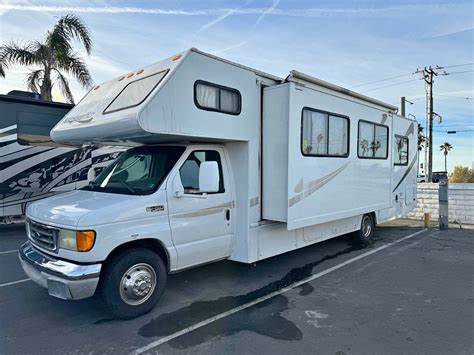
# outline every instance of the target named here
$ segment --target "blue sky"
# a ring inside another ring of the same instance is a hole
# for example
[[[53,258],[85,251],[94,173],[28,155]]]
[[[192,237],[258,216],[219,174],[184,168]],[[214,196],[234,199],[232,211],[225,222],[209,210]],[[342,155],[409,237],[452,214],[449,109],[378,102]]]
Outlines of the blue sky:
[[[211,0],[193,1],[188,0],[166,1],[108,1],[102,0],[84,1],[24,1],[0,0],[0,42],[12,40],[26,41],[41,39],[43,35],[62,14],[73,13],[80,15],[91,29],[94,39],[93,54],[85,59],[97,83],[149,64],[193,46],[243,64],[283,77],[293,68],[322,79],[397,105],[401,96],[405,96],[414,103],[407,108],[425,126],[425,94],[423,82],[413,73],[417,68],[432,65],[447,66],[474,62],[474,1],[310,1],[270,0],[224,1]],[[443,156],[436,147],[447,140],[455,147],[448,157],[448,170],[455,165],[473,166],[474,157],[474,71],[438,77],[435,81],[435,111],[443,116],[443,125],[435,124],[434,147],[434,170],[442,170],[444,166]],[[0,79],[0,93],[24,88],[25,69],[15,68],[7,72],[7,79]],[[71,80],[76,101],[86,93],[75,81]],[[449,73],[474,70],[474,65],[446,68]],[[368,85],[362,84],[405,74],[409,75]],[[451,135],[445,133],[449,130],[468,131]],[[59,93],[55,92],[56,99],[60,99]]]

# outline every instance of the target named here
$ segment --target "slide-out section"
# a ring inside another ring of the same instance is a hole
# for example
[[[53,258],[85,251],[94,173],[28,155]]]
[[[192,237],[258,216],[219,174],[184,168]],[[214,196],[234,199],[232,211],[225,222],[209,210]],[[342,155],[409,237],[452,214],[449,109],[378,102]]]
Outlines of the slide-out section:
[[[390,185],[392,170],[391,162],[392,148],[392,116],[387,110],[370,103],[316,86],[291,82],[264,89],[262,169],[263,189],[263,219],[285,222],[288,230],[292,230],[329,222],[341,220],[390,207],[391,196]]]

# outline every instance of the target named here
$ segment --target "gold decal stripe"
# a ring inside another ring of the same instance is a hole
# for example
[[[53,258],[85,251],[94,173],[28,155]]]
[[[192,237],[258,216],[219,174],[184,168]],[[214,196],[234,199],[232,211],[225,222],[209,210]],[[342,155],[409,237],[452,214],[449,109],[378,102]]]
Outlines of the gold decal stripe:
[[[224,209],[229,208],[233,208],[234,206],[234,201],[231,201],[226,203],[212,207],[195,211],[180,213],[173,215],[173,218],[189,218],[198,217],[215,214],[224,211]]]

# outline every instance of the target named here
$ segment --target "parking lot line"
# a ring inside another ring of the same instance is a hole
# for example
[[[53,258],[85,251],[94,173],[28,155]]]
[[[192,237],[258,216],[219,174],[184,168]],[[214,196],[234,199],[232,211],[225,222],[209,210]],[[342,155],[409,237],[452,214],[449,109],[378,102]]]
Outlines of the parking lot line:
[[[3,254],[13,253],[18,252],[18,249],[14,249],[16,250],[1,251],[0,250],[0,255]]]
[[[4,287],[16,284],[21,283],[28,281],[30,281],[30,279],[28,278],[20,280],[19,280],[6,283],[2,284],[0,284],[0,287]]]
[[[269,299],[287,292],[295,288],[324,276],[345,266],[369,256],[397,244],[414,237],[428,230],[424,229],[404,237],[390,243],[385,244],[372,250],[345,261],[339,264],[329,268],[283,288],[277,291],[272,292],[240,306],[207,319],[169,335],[161,338],[143,347],[137,349],[130,353],[136,355],[145,352],[176,338],[221,319],[265,301]]]

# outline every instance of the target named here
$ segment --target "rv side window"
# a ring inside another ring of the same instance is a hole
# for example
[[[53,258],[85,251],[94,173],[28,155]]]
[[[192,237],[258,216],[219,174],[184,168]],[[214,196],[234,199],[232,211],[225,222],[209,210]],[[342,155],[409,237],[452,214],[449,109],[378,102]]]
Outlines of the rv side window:
[[[403,136],[395,135],[395,142],[394,149],[395,147],[394,160],[394,165],[407,165],[408,163],[408,152],[409,142],[408,138]]]
[[[349,156],[349,119],[348,117],[308,108],[303,108],[302,115],[302,131],[301,150],[303,155],[309,156],[344,157]]]
[[[366,159],[386,159],[388,156],[388,127],[370,122],[359,120],[358,141],[358,157]]]
[[[187,194],[201,194],[199,187],[199,169],[201,162],[208,161],[215,161],[218,163],[219,171],[219,191],[216,193],[221,193],[225,192],[222,168],[221,160],[220,155],[217,151],[209,150],[204,151],[193,151],[188,157],[181,167],[179,172],[180,174],[182,184],[184,188],[184,192]]]
[[[198,80],[195,82],[194,89],[194,98],[196,106],[201,109],[225,113],[235,115],[239,115],[241,110],[241,96],[239,91],[235,89],[226,87],[211,83]]]
[[[141,104],[150,94],[153,90],[161,81],[167,73],[167,70],[147,76],[131,82],[124,87],[124,88],[104,111],[104,114],[113,112],[137,106]]]

